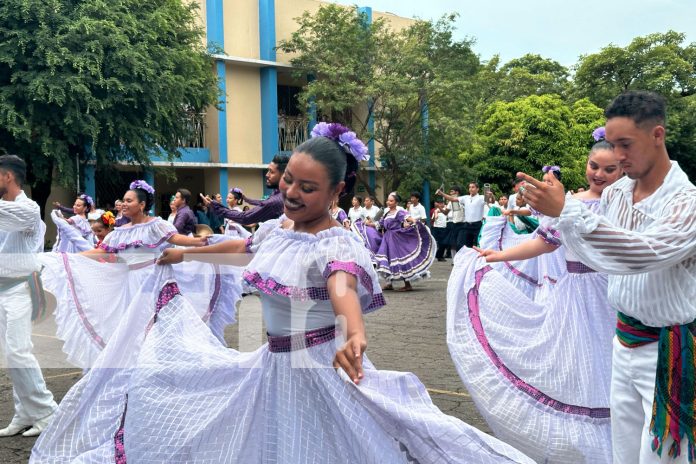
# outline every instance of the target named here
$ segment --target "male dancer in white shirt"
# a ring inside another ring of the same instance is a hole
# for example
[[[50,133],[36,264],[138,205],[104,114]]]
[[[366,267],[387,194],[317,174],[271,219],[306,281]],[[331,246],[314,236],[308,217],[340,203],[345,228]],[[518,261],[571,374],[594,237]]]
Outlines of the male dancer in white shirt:
[[[22,188],[26,173],[26,165],[22,159],[13,155],[2,155],[0,160],[0,339],[13,386],[14,416],[10,424],[0,431],[0,438],[20,434],[26,437],[37,436],[46,428],[57,406],[51,392],[47,390],[38,362],[32,353],[31,323],[33,305],[41,295],[32,295],[29,282],[33,274],[40,269],[36,254],[42,250],[45,227],[41,222],[39,206],[27,197]]]
[[[696,425],[694,377],[696,324],[696,189],[676,162],[670,161],[665,144],[665,103],[661,96],[649,92],[631,91],[618,96],[606,110],[606,140],[613,144],[617,158],[627,176],[604,190],[601,207],[602,214],[594,214],[575,200],[565,198],[563,185],[550,175],[547,182],[540,182],[527,175],[520,174],[529,184],[520,191],[531,205],[546,215],[558,217],[563,244],[580,257],[583,263],[598,271],[609,274],[609,300],[619,312],[612,367],[611,408],[613,455],[615,464],[684,463],[696,457],[694,438]]]

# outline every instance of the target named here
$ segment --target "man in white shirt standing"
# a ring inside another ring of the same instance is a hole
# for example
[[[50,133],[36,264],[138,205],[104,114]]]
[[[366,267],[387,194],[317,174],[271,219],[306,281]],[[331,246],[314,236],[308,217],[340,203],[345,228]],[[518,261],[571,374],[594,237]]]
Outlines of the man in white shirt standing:
[[[442,200],[436,199],[434,202],[434,208],[432,209],[431,224],[431,232],[436,241],[437,245],[436,259],[441,262],[446,260],[444,256],[446,249],[446,238],[447,232],[446,228],[447,224],[447,216],[445,212],[444,203]]]
[[[365,222],[368,223],[368,222],[373,224],[378,222],[382,215],[382,209],[374,204],[374,198],[369,195],[365,197],[363,211],[364,209],[364,214]]]
[[[462,202],[464,198],[461,194],[461,187],[457,185],[453,185],[449,191],[449,195],[444,193],[441,189],[436,190],[436,194],[441,196],[448,201],[445,210],[446,215],[451,215],[451,226],[448,227],[449,231],[447,241],[450,247],[456,252],[465,244],[464,219],[464,210]]]
[[[420,200],[421,196],[419,192],[411,192],[410,199],[410,205],[408,209],[409,215],[416,220],[423,222],[425,222],[427,217],[426,212],[424,206],[420,204]]]
[[[694,376],[696,361],[696,189],[676,162],[670,161],[665,144],[665,103],[662,97],[650,92],[632,91],[618,96],[605,111],[607,141],[613,144],[617,158],[627,176],[603,191],[600,215],[592,213],[577,200],[566,199],[563,185],[553,178],[542,183],[526,175],[522,175],[531,186],[525,186],[520,190],[529,203],[542,213],[558,219],[562,242],[590,268],[609,274],[608,294],[610,302],[619,312],[612,362],[611,407],[613,458],[614,464],[685,463],[696,454],[694,439],[696,427]]]
[[[0,438],[20,434],[27,437],[37,436],[47,427],[57,406],[51,392],[47,390],[38,362],[32,353],[31,330],[33,305],[43,296],[38,294],[39,287],[30,284],[40,268],[37,253],[42,250],[45,227],[41,222],[39,206],[27,197],[21,188],[26,176],[26,165],[22,159],[13,155],[2,155],[0,159],[0,258],[0,336],[9,373],[13,386],[14,416],[10,424],[0,431]]]
[[[483,195],[478,194],[479,188],[476,182],[470,182],[468,187],[469,195],[461,197],[459,201],[464,209],[464,245],[470,248],[476,245],[482,224],[485,202]]]

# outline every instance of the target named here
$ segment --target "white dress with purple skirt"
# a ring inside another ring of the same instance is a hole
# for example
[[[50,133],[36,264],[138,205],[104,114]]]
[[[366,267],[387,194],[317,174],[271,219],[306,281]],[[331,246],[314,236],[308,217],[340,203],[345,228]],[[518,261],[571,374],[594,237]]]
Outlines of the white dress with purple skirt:
[[[416,221],[413,225],[403,226],[404,221],[409,213],[403,209],[399,209],[395,212],[386,212],[379,223],[383,232],[381,241],[374,258],[380,276],[388,281],[395,280],[413,281],[429,277],[429,269],[434,260],[437,249],[436,243],[428,228],[420,221]]]
[[[364,358],[365,377],[356,386],[332,367],[333,358],[342,341],[326,286],[327,278],[339,270],[355,276],[363,313],[377,309],[385,303],[368,253],[356,235],[338,226],[314,235],[281,229],[282,218],[264,223],[246,245],[255,255],[245,271],[245,280],[261,292],[264,317],[269,334],[268,342],[254,352],[244,353],[223,347],[204,325],[189,302],[181,296],[174,280],[159,295],[156,320],[150,328],[127,386],[118,392],[122,410],[108,407],[115,391],[105,395],[91,377],[93,371],[75,387],[90,396],[96,418],[101,403],[108,408],[108,422],[75,412],[84,425],[72,435],[56,434],[64,426],[60,418],[45,431],[34,446],[31,462],[204,463],[377,463],[464,463],[533,462],[513,448],[436,409],[423,386],[413,374],[377,370]]]
[[[99,255],[95,259],[78,254],[58,253],[44,253],[40,258],[43,265],[42,278],[45,288],[56,297],[57,307],[54,314],[57,327],[57,336],[64,342],[63,349],[71,363],[82,368],[91,368],[128,311],[151,313],[160,290],[165,282],[175,277],[185,296],[195,302],[208,301],[208,307],[198,305],[199,315],[222,341],[224,326],[235,322],[235,305],[241,294],[239,270],[231,266],[220,266],[196,262],[185,262],[166,269],[155,265],[155,261],[164,249],[172,246],[167,240],[177,232],[174,226],[164,220],[158,218],[146,223],[116,228],[104,240],[100,247],[115,255]]]
[[[536,301],[546,298],[555,285],[566,273],[565,247],[561,247],[556,250],[531,259],[516,261],[508,261],[492,263],[489,265],[506,278],[517,289]],[[537,238],[537,233],[519,234],[513,230],[506,216],[487,216],[481,231],[479,240],[480,248],[498,251],[508,249],[523,243]],[[542,218],[541,228],[552,222],[552,218]]]
[[[56,241],[52,249],[55,252],[76,253],[89,250],[94,248],[96,242],[90,225],[88,220],[76,214],[70,218],[72,224],[58,214],[58,210],[51,211],[51,218],[57,229],[57,236]]]
[[[534,301],[519,290],[474,251],[460,249],[448,285],[447,339],[451,355],[460,376],[478,408],[496,436],[526,453],[538,462],[569,463],[612,463],[609,407],[612,343],[616,317],[607,300],[607,278],[581,264],[566,250],[567,271],[544,300]],[[561,245],[553,229],[541,227],[538,231],[550,244]]]

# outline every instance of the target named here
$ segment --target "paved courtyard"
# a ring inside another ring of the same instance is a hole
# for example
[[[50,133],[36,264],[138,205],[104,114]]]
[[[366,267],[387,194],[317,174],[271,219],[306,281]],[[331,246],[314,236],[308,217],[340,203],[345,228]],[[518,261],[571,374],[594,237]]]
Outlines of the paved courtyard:
[[[387,306],[366,316],[368,343],[367,355],[378,369],[414,372],[428,389],[435,404],[446,413],[455,416],[484,431],[490,432],[478,414],[471,399],[462,385],[450,358],[446,344],[446,288],[451,266],[449,262],[435,263],[431,269],[432,276],[431,280],[415,283],[413,293],[386,292]],[[60,349],[60,342],[55,337],[55,327],[51,319],[36,327],[34,338],[35,350],[42,366],[48,387],[59,401],[81,376],[81,371],[66,363]],[[241,337],[239,327],[260,327],[260,309],[255,298],[245,298],[239,310],[240,325],[228,328],[226,335],[229,346],[247,351],[255,349],[263,341],[262,331],[244,331]],[[35,439],[19,437],[0,438],[0,463],[26,463]],[[13,409],[12,388],[6,372],[3,368],[0,372],[0,427],[4,427],[10,421]]]

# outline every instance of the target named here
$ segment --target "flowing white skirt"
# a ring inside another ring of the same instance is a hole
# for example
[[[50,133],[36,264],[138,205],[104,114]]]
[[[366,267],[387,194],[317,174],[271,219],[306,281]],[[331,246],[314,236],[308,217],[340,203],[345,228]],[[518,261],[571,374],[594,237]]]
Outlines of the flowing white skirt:
[[[611,463],[609,396],[611,370],[611,352],[615,315],[607,301],[607,277],[599,273],[567,274],[557,283],[548,298],[537,304],[512,285],[474,252],[468,250],[457,254],[448,286],[447,340],[452,358],[462,379],[481,413],[497,437],[513,445],[539,462],[570,463]]]
[[[326,463],[345,462],[368,463],[532,463],[530,459],[511,447],[438,410],[432,403],[423,386],[413,374],[377,370],[365,359],[365,376],[358,387],[342,377],[330,366],[337,346],[331,342],[288,353],[270,353],[266,344],[252,353],[242,353],[223,347],[184,298],[176,296],[162,307],[141,348],[136,369],[100,372],[94,369],[67,396],[60,408],[65,410],[40,438],[34,449],[31,462],[111,462],[125,455],[130,463]]]
[[[134,311],[152,315],[160,289],[175,276],[183,294],[197,305],[199,315],[207,324],[220,341],[224,343],[223,333],[225,326],[236,322],[236,304],[241,297],[241,268],[230,266],[221,266],[195,262],[187,262],[168,267],[157,266],[154,262],[154,254],[148,262],[132,265],[121,262],[101,262],[81,255],[61,253],[45,253],[39,256],[43,266],[42,277],[44,287],[56,297],[57,305],[54,315],[57,328],[57,336],[64,342],[63,349],[70,363],[82,368],[91,368],[118,326],[128,313]]]

